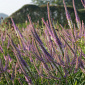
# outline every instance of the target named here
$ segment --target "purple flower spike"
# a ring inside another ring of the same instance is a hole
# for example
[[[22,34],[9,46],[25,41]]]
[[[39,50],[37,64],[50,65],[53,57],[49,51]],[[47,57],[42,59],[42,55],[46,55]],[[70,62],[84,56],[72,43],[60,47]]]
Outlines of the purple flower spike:
[[[3,54],[3,49],[1,45],[0,46],[0,50]]]
[[[3,34],[2,32],[1,35],[2,47],[4,45],[4,41]]]
[[[0,71],[3,71],[3,66],[1,58],[0,61]]]
[[[82,3],[85,9],[85,0],[81,0]]]
[[[8,42],[7,49],[8,49],[10,45],[10,40],[8,38]]]
[[[4,71],[6,71],[8,68],[9,60],[8,56],[6,56],[5,65]]]
[[[8,53],[8,55],[9,61],[12,62],[12,59]]]
[[[4,59],[6,60],[7,55],[6,57],[4,54]]]
[[[73,24],[71,18],[71,17],[67,9],[65,2],[65,0],[63,0],[64,8],[65,8],[66,16],[68,23],[68,25],[71,27],[69,28],[73,28]]]
[[[81,28],[81,22],[79,17],[77,13],[77,10],[76,9],[74,0],[73,1],[73,6],[76,19],[76,21],[78,28]]]
[[[12,18],[11,17],[12,24],[13,22],[14,30],[17,32],[15,33],[21,37],[19,38],[23,38],[23,36],[16,25],[15,24]]]

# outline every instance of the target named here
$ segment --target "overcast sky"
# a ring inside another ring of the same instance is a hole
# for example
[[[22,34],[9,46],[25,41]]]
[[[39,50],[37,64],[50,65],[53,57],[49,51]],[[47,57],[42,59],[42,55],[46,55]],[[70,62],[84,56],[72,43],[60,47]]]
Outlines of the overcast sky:
[[[0,13],[4,13],[8,15],[10,15],[14,12],[22,7],[23,5],[28,4],[32,4],[32,1],[30,0],[0,0]]]

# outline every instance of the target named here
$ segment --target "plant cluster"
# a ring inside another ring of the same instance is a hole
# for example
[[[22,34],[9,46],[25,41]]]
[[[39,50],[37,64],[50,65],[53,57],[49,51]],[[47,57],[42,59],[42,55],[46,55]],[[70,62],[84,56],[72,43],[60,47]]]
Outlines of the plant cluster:
[[[31,22],[31,18],[28,14],[29,23],[31,24],[27,25],[27,28],[19,29],[15,24],[12,18],[11,19],[13,26],[13,28],[11,29],[0,29],[0,37],[1,35],[0,42],[0,84],[2,85],[6,84],[7,85],[49,85],[84,85],[85,83],[85,26],[82,20],[82,22],[81,22],[77,13],[75,6],[74,0],[73,0],[73,4],[77,27],[73,23],[71,19],[70,15],[68,11],[64,0],[63,1],[64,5],[66,14],[67,22],[68,20],[69,29],[65,29],[61,24],[54,25],[52,20],[49,6],[49,2],[47,5],[48,19],[46,22],[42,17],[42,28],[40,29],[33,25],[35,24]],[[83,1],[83,0],[82,1],[83,5],[85,5]]]

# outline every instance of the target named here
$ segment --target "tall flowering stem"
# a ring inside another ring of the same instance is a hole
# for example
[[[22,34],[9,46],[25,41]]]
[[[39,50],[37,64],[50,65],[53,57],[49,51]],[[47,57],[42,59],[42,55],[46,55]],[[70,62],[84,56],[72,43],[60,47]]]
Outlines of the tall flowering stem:
[[[82,3],[85,9],[85,0],[81,0]]]
[[[65,0],[63,0],[64,8],[65,8],[66,16],[68,23],[69,27],[72,29],[73,28],[73,24],[71,18],[71,17],[67,9],[65,2]]]
[[[52,34],[51,34],[54,39],[54,40],[58,45],[61,51],[63,56],[64,56],[63,45],[59,38],[58,37],[58,36],[53,25],[51,15],[49,5],[49,3],[47,3],[47,8],[48,14],[48,18],[50,26],[49,30],[50,30]],[[43,19],[43,21],[44,21],[44,20]]]
[[[76,19],[77,26],[80,30],[81,28],[81,22],[76,9],[74,0],[73,1],[73,6]]]

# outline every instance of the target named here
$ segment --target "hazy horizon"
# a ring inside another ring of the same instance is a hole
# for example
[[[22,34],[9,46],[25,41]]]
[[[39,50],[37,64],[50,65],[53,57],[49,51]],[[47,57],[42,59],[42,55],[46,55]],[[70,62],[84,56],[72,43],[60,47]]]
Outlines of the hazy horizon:
[[[0,13],[3,13],[8,15],[9,16],[16,11],[26,4],[32,4],[32,1],[30,0],[19,0],[21,1],[17,0],[0,0]]]

